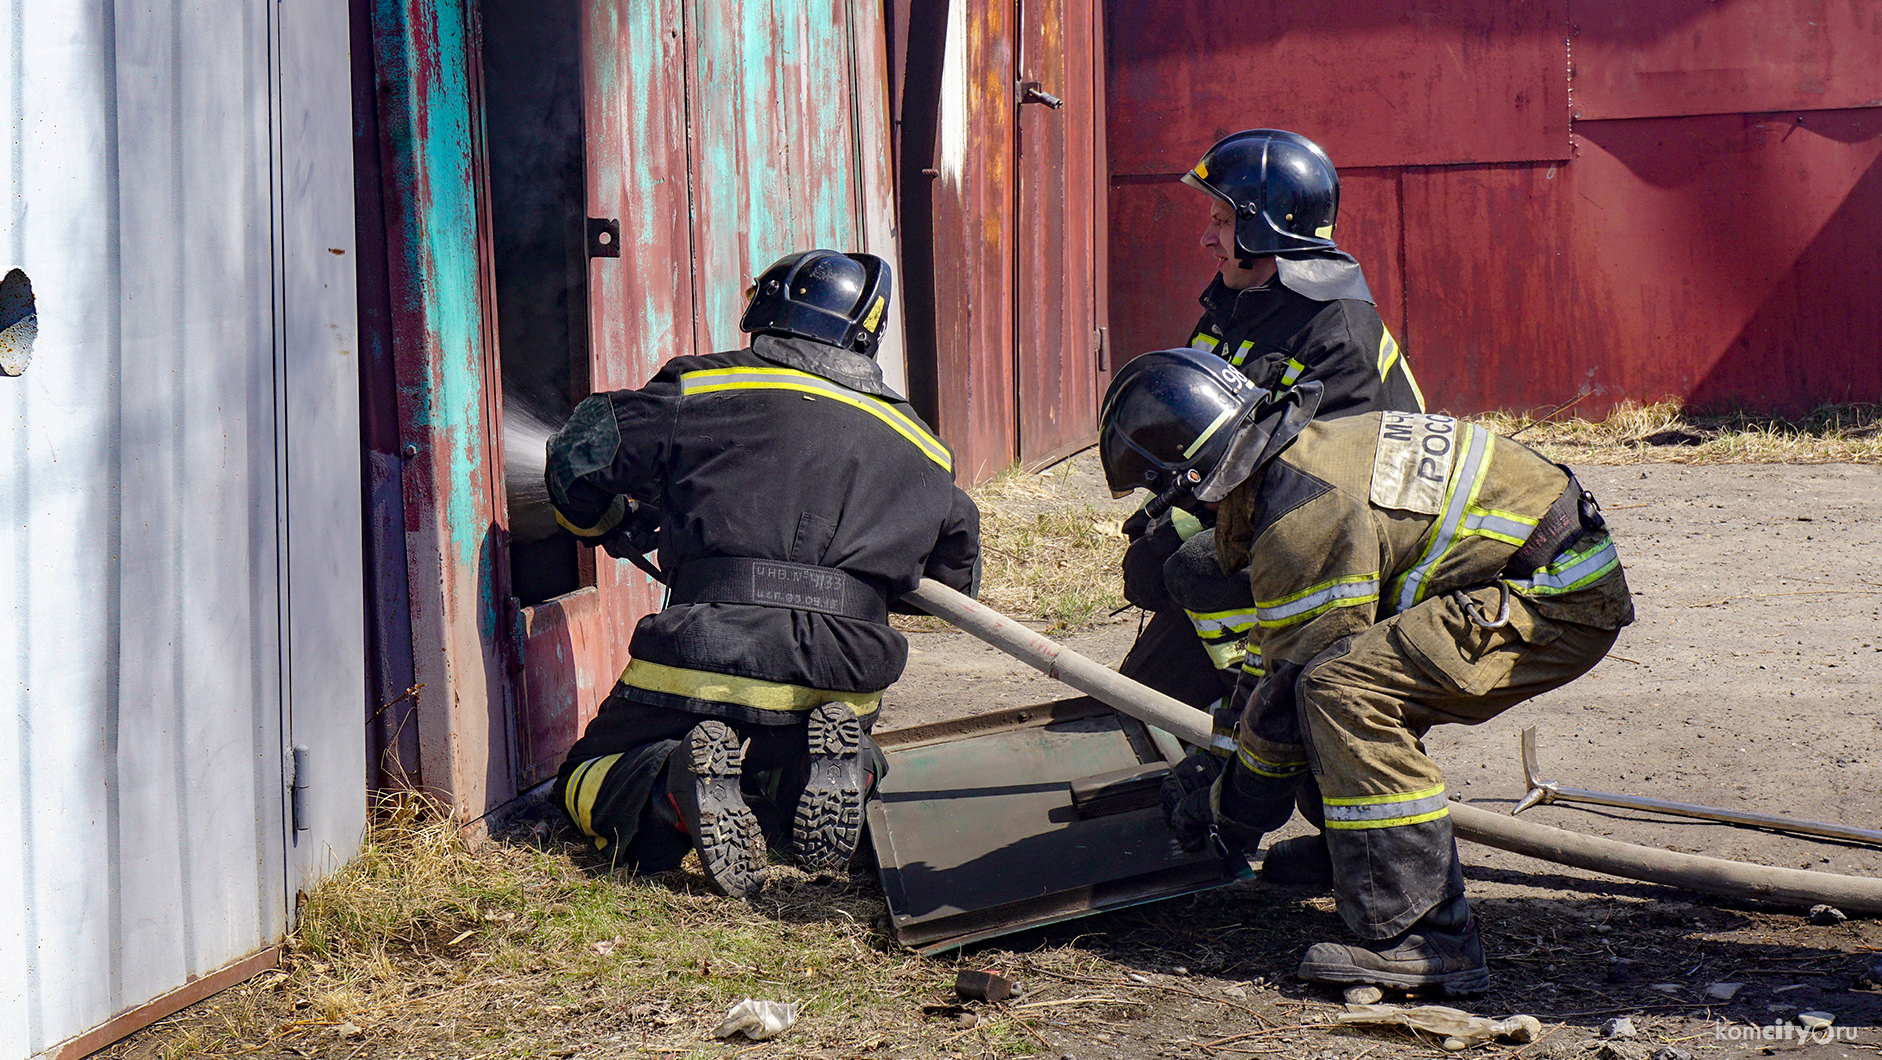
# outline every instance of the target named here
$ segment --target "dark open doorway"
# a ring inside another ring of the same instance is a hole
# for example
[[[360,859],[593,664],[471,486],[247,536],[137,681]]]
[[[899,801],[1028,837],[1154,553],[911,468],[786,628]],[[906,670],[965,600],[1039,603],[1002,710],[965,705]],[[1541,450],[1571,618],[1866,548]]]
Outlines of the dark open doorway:
[[[482,0],[483,86],[506,448],[537,446],[589,391],[587,262],[579,21],[577,0]],[[593,555],[545,520],[538,484],[511,474],[509,484],[511,592],[527,606],[594,584]]]

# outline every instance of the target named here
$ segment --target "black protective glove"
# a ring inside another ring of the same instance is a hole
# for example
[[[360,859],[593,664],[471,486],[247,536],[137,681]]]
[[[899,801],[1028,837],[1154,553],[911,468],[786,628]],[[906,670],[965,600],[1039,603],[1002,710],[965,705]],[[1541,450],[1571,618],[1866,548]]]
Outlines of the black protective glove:
[[[1222,773],[1225,758],[1206,750],[1192,753],[1171,769],[1161,786],[1162,804],[1166,821],[1183,849],[1190,852],[1200,851],[1207,845],[1214,818],[1210,795],[1212,785]]]
[[[633,562],[657,580],[665,581],[664,577],[645,557],[659,548],[659,531],[664,518],[663,510],[652,505],[628,499],[629,511],[612,533],[596,542],[612,557]]]
[[[1164,583],[1163,569],[1166,562],[1182,544],[1182,539],[1168,518],[1148,521],[1146,530],[1138,535],[1127,547],[1123,561],[1124,597],[1131,605],[1150,611],[1174,610],[1177,606]]]

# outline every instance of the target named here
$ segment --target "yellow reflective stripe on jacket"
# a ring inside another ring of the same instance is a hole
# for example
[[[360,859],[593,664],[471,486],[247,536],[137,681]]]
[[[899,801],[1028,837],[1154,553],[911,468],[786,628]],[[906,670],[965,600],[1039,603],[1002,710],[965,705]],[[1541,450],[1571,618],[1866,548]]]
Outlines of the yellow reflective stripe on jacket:
[[[1255,345],[1252,340],[1244,340],[1239,346],[1233,356],[1229,358],[1231,364],[1238,367],[1242,366]]]
[[[1382,328],[1382,335],[1378,354],[1377,365],[1380,378],[1384,380],[1395,364],[1403,374],[1414,396],[1418,411],[1423,412],[1426,408],[1425,400],[1411,371],[1408,363],[1403,357],[1400,348],[1387,329]]]
[[[1258,612],[1250,608],[1216,612],[1198,612],[1185,610],[1214,666],[1219,670],[1232,670],[1242,665],[1247,651],[1243,638],[1258,624]]]
[[[1538,569],[1528,579],[1509,579],[1509,585],[1514,591],[1533,596],[1557,595],[1585,588],[1619,567],[1618,554],[1610,536],[1603,531],[1594,543],[1583,549],[1564,552],[1550,563]]]
[[[1305,370],[1305,365],[1297,360],[1290,358],[1285,362],[1286,366],[1280,378],[1280,387],[1291,387]]]
[[[560,510],[552,504],[551,510],[556,522],[565,529],[578,537],[587,538],[602,537],[613,531],[625,517],[628,510],[627,498],[623,496],[616,496],[613,502],[592,527],[580,527],[569,521]]]
[[[1446,484],[1444,497],[1437,521],[1430,532],[1430,540],[1425,551],[1417,563],[1397,579],[1393,594],[1397,600],[1397,610],[1403,612],[1425,597],[1432,572],[1465,533],[1464,522],[1480,491],[1489,466],[1495,435],[1474,425],[1466,425],[1465,459],[1456,463]]]
[[[1271,601],[1257,601],[1260,627],[1267,629],[1282,627],[1306,621],[1336,607],[1359,606],[1379,599],[1380,584],[1378,571],[1368,574],[1350,575],[1313,586],[1287,597]]]
[[[888,403],[813,374],[788,368],[758,367],[736,367],[685,372],[680,378],[682,396],[741,390],[767,389],[793,391],[833,399],[871,414],[909,441],[945,470],[952,472],[951,456],[946,447],[919,424]]]
[[[1372,829],[1415,824],[1437,819],[1448,815],[1444,785],[1440,784],[1420,791],[1371,796],[1345,797],[1323,797],[1323,816],[1327,829]]]
[[[610,840],[595,831],[592,821],[592,812],[602,784],[608,772],[624,755],[618,753],[582,762],[570,776],[565,787],[564,804],[569,816],[583,832],[595,840],[597,848],[604,849]]]
[[[882,692],[854,693],[825,690],[779,682],[695,670],[633,659],[621,674],[620,682],[631,687],[678,696],[757,709],[790,712],[807,712],[824,703],[845,703],[859,716],[867,716],[879,709]]]
[[[1269,760],[1255,755],[1244,745],[1239,748],[1238,755],[1243,766],[1262,776],[1281,778],[1293,777],[1306,771],[1309,763],[1304,759],[1280,761]]]
[[[1198,331],[1191,339],[1188,345],[1192,349],[1207,353],[1215,353],[1220,343],[1219,339],[1204,332]]]
[[[1245,634],[1256,626],[1259,616],[1257,611],[1252,609],[1236,609],[1216,612],[1185,611],[1200,635],[1208,636],[1228,633]]]

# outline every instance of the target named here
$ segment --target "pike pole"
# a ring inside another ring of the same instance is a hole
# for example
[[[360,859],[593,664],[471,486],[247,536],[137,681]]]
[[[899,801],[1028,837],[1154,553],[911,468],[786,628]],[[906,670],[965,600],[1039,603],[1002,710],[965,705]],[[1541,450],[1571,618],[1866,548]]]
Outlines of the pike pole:
[[[1533,823],[1454,801],[1448,804],[1455,834],[1459,839],[1607,875],[1661,884],[1699,892],[1804,907],[1824,902],[1846,912],[1882,914],[1882,880],[1773,867],[1661,850]],[[1136,682],[1001,615],[996,611],[933,580],[924,579],[906,599],[1034,668],[1126,714],[1201,748],[1211,744],[1212,726],[1210,715]]]

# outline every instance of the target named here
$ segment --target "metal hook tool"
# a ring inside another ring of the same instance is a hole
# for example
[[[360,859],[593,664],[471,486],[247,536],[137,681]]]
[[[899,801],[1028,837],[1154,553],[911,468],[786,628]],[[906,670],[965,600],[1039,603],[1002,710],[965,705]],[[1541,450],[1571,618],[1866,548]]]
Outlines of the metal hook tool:
[[[1829,823],[1802,820],[1729,809],[1566,787],[1541,777],[1537,766],[1535,728],[1531,726],[1521,730],[1521,751],[1528,791],[1511,811],[1512,817],[1535,805],[1559,802],[1579,802],[1704,819],[1726,823],[1822,837],[1882,847],[1882,831]]]

